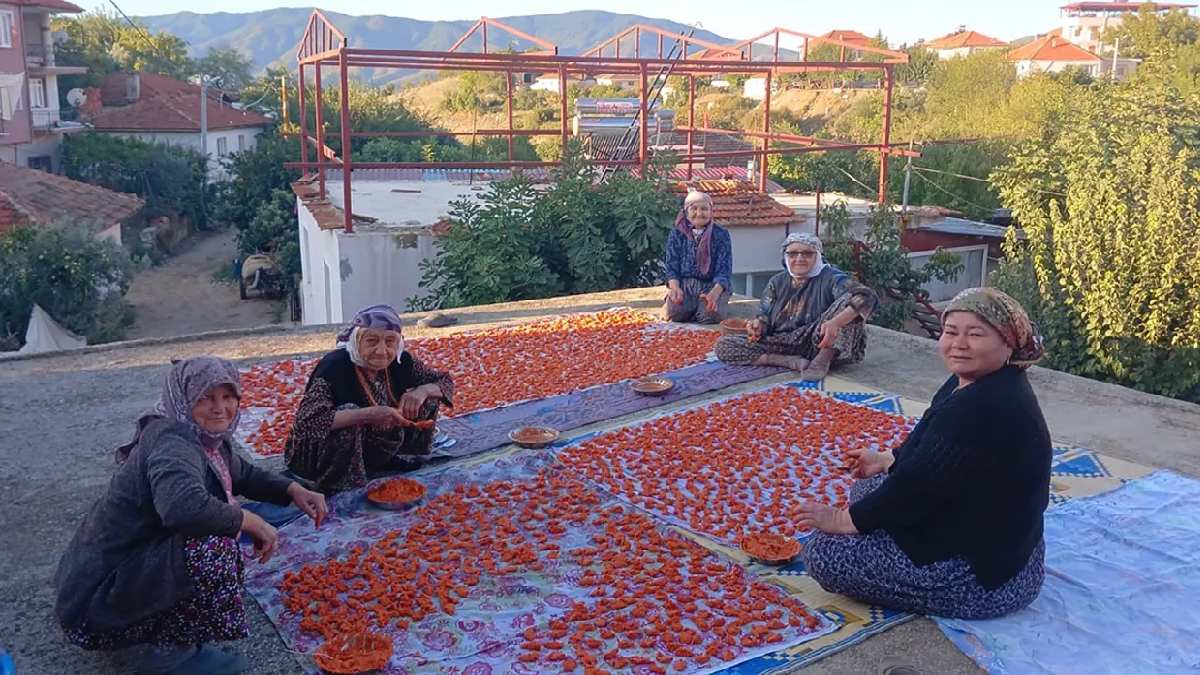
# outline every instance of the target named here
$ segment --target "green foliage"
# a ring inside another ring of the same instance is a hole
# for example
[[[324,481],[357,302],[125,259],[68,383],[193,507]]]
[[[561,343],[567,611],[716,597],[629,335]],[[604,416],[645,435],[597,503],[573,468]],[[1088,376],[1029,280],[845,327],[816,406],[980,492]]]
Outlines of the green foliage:
[[[921,148],[922,156],[913,160],[913,165],[929,171],[914,168],[911,176],[908,203],[915,206],[940,205],[958,210],[969,218],[980,219],[990,217],[1000,205],[999,197],[986,181],[992,170],[1004,162],[1007,156],[1007,147],[998,143],[980,142],[959,144],[927,145]],[[890,160],[888,194],[890,200],[902,202],[906,158],[893,156]],[[971,180],[958,176],[972,176],[980,180]]]
[[[299,178],[299,172],[284,167],[285,162],[296,161],[299,157],[299,141],[294,138],[286,138],[274,133],[264,133],[259,136],[254,147],[234,154],[226,160],[225,166],[230,179],[218,186],[214,218],[225,224],[240,228],[247,226],[254,217],[261,205],[277,190],[289,190],[292,182]]]
[[[1024,245],[1011,238],[1006,247],[1008,258],[995,282],[1027,305],[1047,337],[1049,365],[1090,377],[1109,380],[1150,392],[1200,401],[1200,239],[1200,139],[1194,121],[1200,97],[1185,98],[1167,83],[1131,83],[1081,88],[1040,137],[1018,145],[1007,164],[993,174],[1003,200],[1021,222],[1029,241]]]
[[[1161,57],[1174,51],[1178,48],[1200,42],[1200,20],[1192,16],[1184,9],[1174,9],[1161,13],[1149,5],[1141,7],[1135,15],[1127,16],[1119,23],[1107,29],[1102,36],[1103,41],[1110,46],[1120,42],[1120,56],[1143,59]]]
[[[915,46],[905,50],[909,57],[909,62],[896,67],[895,72],[896,79],[899,84],[911,86],[924,86],[931,80],[939,62],[936,52],[927,49],[921,46]]]
[[[196,73],[205,76],[212,85],[224,91],[237,94],[253,81],[251,61],[240,52],[234,49],[210,49],[207,55],[197,60],[193,67]]]
[[[732,95],[723,97],[715,101],[710,102],[704,107],[697,106],[696,114],[701,121],[707,116],[709,127],[724,129],[744,129],[747,114],[759,107],[756,101],[744,98],[739,95]]]
[[[200,153],[187,148],[149,143],[99,134],[71,135],[64,145],[63,171],[71,178],[98,185],[117,191],[137,194],[147,201],[147,215],[171,214],[184,216],[197,226],[203,226],[208,222],[207,193],[205,186],[207,162]]]
[[[53,227],[21,228],[0,237],[0,342],[16,348],[23,341],[32,307],[36,303],[68,329],[87,338],[90,344],[113,341],[124,337],[124,330],[133,323],[132,309],[122,300],[132,273],[131,261],[122,249],[113,242],[93,240],[85,227],[67,223],[61,223]]]
[[[886,204],[871,208],[867,218],[867,228],[860,244],[852,237],[850,213],[844,201],[839,201],[822,208],[821,218],[826,259],[841,269],[853,272],[860,282],[875,290],[882,302],[871,318],[872,323],[895,330],[903,330],[905,322],[912,317],[915,306],[915,297],[923,294],[922,286],[934,279],[949,282],[955,280],[963,268],[957,257],[939,249],[923,269],[913,269],[907,256],[908,251],[901,244],[898,218],[891,206]],[[899,290],[902,300],[891,299],[887,293],[891,289]]]
[[[482,112],[503,109],[506,98],[505,76],[501,73],[473,72],[459,74],[457,87],[446,95],[441,104],[443,109],[455,112]]]
[[[245,227],[239,228],[236,236],[239,253],[243,256],[264,253],[271,255],[275,260],[283,277],[284,291],[290,292],[296,289],[296,278],[301,274],[301,257],[299,245],[295,194],[290,190],[274,189],[269,198],[258,206],[254,216]]]
[[[450,232],[439,238],[437,258],[422,263],[422,286],[433,294],[422,300],[410,299],[413,308],[427,309],[546,297],[562,293],[578,293],[645,285],[660,277],[660,259],[679,199],[665,190],[658,172],[642,179],[621,173],[599,187],[593,184],[594,169],[584,159],[576,142],[548,188],[539,190],[523,177],[493,184],[481,199],[466,198],[452,204]]]
[[[985,51],[958,58],[938,62],[928,83],[928,94],[924,104],[925,121],[923,138],[960,139],[973,139],[983,136],[1000,126],[996,118],[1003,110],[1016,80],[1015,68],[1002,51]]]

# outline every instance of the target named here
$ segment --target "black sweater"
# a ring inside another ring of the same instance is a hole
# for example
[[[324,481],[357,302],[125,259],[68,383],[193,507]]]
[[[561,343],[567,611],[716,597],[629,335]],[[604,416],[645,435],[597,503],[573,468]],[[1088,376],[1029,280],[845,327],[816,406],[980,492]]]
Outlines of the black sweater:
[[[963,555],[981,585],[990,590],[1000,587],[1023,568],[1043,535],[1043,512],[1047,508],[1052,450],[1050,436],[1038,402],[1023,370],[1009,365],[956,392],[957,378],[952,376],[935,395],[931,406],[905,442],[894,452],[896,459],[885,482],[872,493],[850,507],[850,516],[860,533],[883,529],[918,567]]]

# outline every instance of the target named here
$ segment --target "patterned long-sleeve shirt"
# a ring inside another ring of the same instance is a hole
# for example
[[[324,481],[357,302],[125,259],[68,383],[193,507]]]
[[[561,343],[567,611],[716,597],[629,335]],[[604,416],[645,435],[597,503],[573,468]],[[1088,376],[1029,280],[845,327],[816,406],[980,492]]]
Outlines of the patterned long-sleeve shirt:
[[[723,289],[731,290],[732,260],[732,241],[728,230],[714,223],[711,241],[711,262],[708,274],[702,274],[697,265],[697,255],[698,243],[674,228],[668,237],[665,260],[666,276],[668,280],[682,281],[689,278],[720,284]]]

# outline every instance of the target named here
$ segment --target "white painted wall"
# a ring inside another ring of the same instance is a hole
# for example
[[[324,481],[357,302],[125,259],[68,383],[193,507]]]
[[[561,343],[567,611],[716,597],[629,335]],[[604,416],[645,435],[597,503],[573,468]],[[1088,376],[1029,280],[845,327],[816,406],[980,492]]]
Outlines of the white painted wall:
[[[761,101],[765,99],[766,87],[766,81],[765,77],[751,77],[744,82],[742,94],[744,98]]]
[[[1030,60],[1025,60],[1016,62],[1017,77],[1025,77],[1040,73],[1060,73],[1068,69],[1081,69],[1094,76],[1099,74],[1100,63],[1092,61],[1082,62],[1056,61]]]
[[[434,238],[431,234],[410,229],[392,229],[356,230],[352,235],[340,230],[321,230],[312,215],[302,202],[298,202],[301,248],[303,324],[308,325],[342,323],[360,309],[372,304],[387,303],[404,312],[407,298],[425,294],[419,286],[421,261],[435,255]]]
[[[224,180],[227,174],[221,162],[239,150],[239,136],[242,137],[241,149],[248,150],[256,146],[258,136],[264,131],[260,126],[234,129],[210,131],[207,138],[207,148],[209,160],[209,180]],[[125,138],[131,138],[148,142],[191,148],[199,152],[201,148],[201,139],[199,133],[152,132],[142,133],[113,132],[109,135]],[[219,153],[222,138],[225,142],[225,154]]]
[[[121,225],[119,222],[98,233],[94,238],[101,241],[111,241],[117,245],[122,246]]]

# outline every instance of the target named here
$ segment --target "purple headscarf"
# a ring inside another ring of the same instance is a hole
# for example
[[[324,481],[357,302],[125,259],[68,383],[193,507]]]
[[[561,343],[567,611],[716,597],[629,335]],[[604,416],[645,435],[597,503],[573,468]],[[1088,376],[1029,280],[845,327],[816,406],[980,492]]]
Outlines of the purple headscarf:
[[[240,376],[235,366],[226,360],[210,356],[202,356],[174,361],[171,370],[166,374],[160,400],[154,407],[139,418],[134,438],[128,443],[119,447],[116,452],[117,463],[124,462],[140,440],[144,430],[149,423],[158,419],[168,419],[188,426],[196,435],[201,444],[207,447],[214,447],[222,441],[231,439],[240,419],[240,407],[226,432],[213,434],[205,430],[193,420],[192,411],[197,402],[215,387],[222,385],[232,386],[237,397],[241,398]]]
[[[337,335],[337,341],[341,343],[348,342],[352,333],[355,328],[376,328],[401,332],[401,321],[395,309],[389,305],[383,304],[376,304],[360,310],[356,313],[349,325]]]
[[[675,226],[689,241],[695,241],[695,236],[692,230],[692,225],[686,215],[688,205],[705,201],[712,210],[713,200],[709,194],[693,190],[689,192],[675,222]],[[696,256],[696,262],[698,270],[702,275],[708,275],[711,265],[711,244],[714,222],[711,218],[699,239]]]

